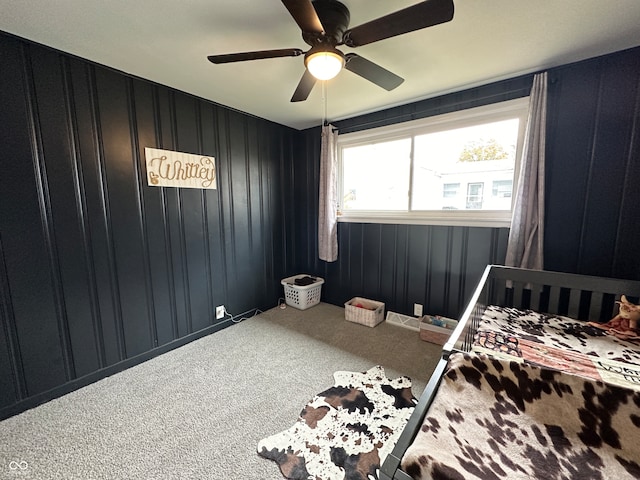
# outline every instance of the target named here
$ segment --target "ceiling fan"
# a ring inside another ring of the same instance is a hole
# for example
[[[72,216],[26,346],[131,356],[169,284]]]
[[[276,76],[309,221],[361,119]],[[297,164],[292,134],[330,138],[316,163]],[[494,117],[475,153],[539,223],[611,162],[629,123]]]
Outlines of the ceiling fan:
[[[297,102],[306,100],[317,80],[327,80],[334,77],[344,68],[389,91],[400,85],[404,79],[377,64],[354,53],[344,54],[335,47],[342,45],[353,48],[439,24],[452,20],[454,11],[453,0],[428,0],[349,29],[350,13],[347,7],[338,0],[281,0],[302,31],[302,38],[311,48],[305,51],[295,48],[234,53],[208,56],[208,60],[215,64],[219,64],[252,60],[304,55],[305,71],[290,101]]]

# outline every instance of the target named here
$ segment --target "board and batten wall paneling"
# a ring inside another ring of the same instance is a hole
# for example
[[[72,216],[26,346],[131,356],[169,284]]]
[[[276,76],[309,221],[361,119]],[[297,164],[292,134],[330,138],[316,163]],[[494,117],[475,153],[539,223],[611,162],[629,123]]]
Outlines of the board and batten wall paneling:
[[[10,405],[23,396],[41,393],[69,380],[69,331],[62,313],[59,270],[53,270],[59,258],[50,224],[50,197],[47,184],[43,183],[44,167],[41,130],[38,124],[38,111],[35,97],[35,88],[30,59],[20,42],[11,40],[2,44],[0,61],[3,66],[0,78],[0,123],[3,127],[0,131],[2,150],[0,185],[0,232],[2,244],[3,288],[1,299],[3,303],[2,316],[5,343],[12,358],[8,363],[2,363],[2,376],[13,379],[16,388],[4,390],[0,393],[0,406]]]
[[[640,47],[550,70],[548,142],[547,140],[547,197],[545,243],[545,268],[575,273],[640,280],[640,214],[638,209],[640,194],[637,184],[640,177]]]
[[[368,298],[384,302],[387,310],[412,315],[414,303],[423,304],[425,313],[457,317],[462,313],[462,308],[474,290],[486,265],[490,263],[503,263],[508,233],[507,228],[494,228],[352,223],[340,223],[338,227],[339,252],[338,261],[331,263],[323,262],[317,274],[327,279],[323,287],[323,300],[340,305],[356,296]]]
[[[115,372],[230,324],[229,319],[215,320],[215,307],[222,304],[234,315],[275,306],[281,293],[279,279],[291,273],[288,248],[294,244],[292,199],[285,186],[290,185],[293,155],[300,144],[298,131],[258,119],[6,34],[0,34],[0,103],[0,142],[0,419]],[[146,146],[215,156],[219,189],[209,190],[148,187],[144,153]]]

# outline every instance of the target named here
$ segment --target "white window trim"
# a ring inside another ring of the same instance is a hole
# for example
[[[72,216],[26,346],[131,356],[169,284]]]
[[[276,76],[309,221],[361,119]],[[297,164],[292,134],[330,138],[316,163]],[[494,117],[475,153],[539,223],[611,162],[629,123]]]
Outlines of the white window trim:
[[[520,118],[513,183],[512,202],[512,210],[459,210],[403,211],[342,211],[342,193],[339,194],[338,222],[406,224],[464,226],[509,227],[511,220],[514,198],[515,200],[520,167],[520,162],[529,105],[529,96],[517,99],[445,114],[362,131],[342,135],[338,136],[339,167],[338,192],[344,192],[343,178],[342,149],[384,141],[410,137],[477,124],[479,120],[488,122],[501,120],[508,117],[513,118],[514,112]],[[409,200],[412,193],[410,183],[409,188]]]

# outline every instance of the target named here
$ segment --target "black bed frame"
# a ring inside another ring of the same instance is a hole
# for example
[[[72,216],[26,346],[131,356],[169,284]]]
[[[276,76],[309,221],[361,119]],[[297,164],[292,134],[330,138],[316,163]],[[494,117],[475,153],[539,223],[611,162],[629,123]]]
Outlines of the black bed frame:
[[[474,334],[487,305],[507,306],[525,310],[529,309],[552,314],[567,316],[575,319],[606,322],[615,316],[617,312],[616,300],[623,294],[632,302],[637,303],[640,296],[640,281],[625,280],[556,272],[531,270],[493,265],[488,265],[456,328],[443,348],[442,355],[414,411],[393,450],[386,458],[380,470],[379,480],[412,480],[410,476],[400,469],[400,462],[406,450],[412,443],[435,396],[450,355],[457,351],[470,351]]]

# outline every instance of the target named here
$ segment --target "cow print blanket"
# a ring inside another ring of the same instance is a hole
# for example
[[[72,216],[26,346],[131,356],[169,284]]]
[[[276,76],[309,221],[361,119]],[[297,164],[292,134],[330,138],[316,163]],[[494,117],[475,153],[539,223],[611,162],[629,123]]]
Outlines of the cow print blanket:
[[[413,444],[405,453],[401,466],[415,479],[507,479],[511,480],[538,479],[552,480],[569,479],[640,479],[640,392],[541,367],[473,353],[452,355],[440,386]]]
[[[634,339],[625,340],[609,335],[585,322],[561,316],[547,315],[528,310],[524,311],[507,307],[488,306],[476,331],[472,351],[486,353],[508,359],[516,358],[534,364],[549,367],[626,387],[640,389],[640,340]]]
[[[365,372],[334,372],[335,385],[318,394],[304,407],[297,422],[287,430],[261,440],[258,445],[258,454],[277,462],[283,475],[289,479],[342,480],[373,480],[378,478],[378,471],[387,454],[391,451],[414,409],[416,401],[411,392],[411,380],[407,377],[401,377],[394,380],[387,379],[382,366],[376,366]]]

